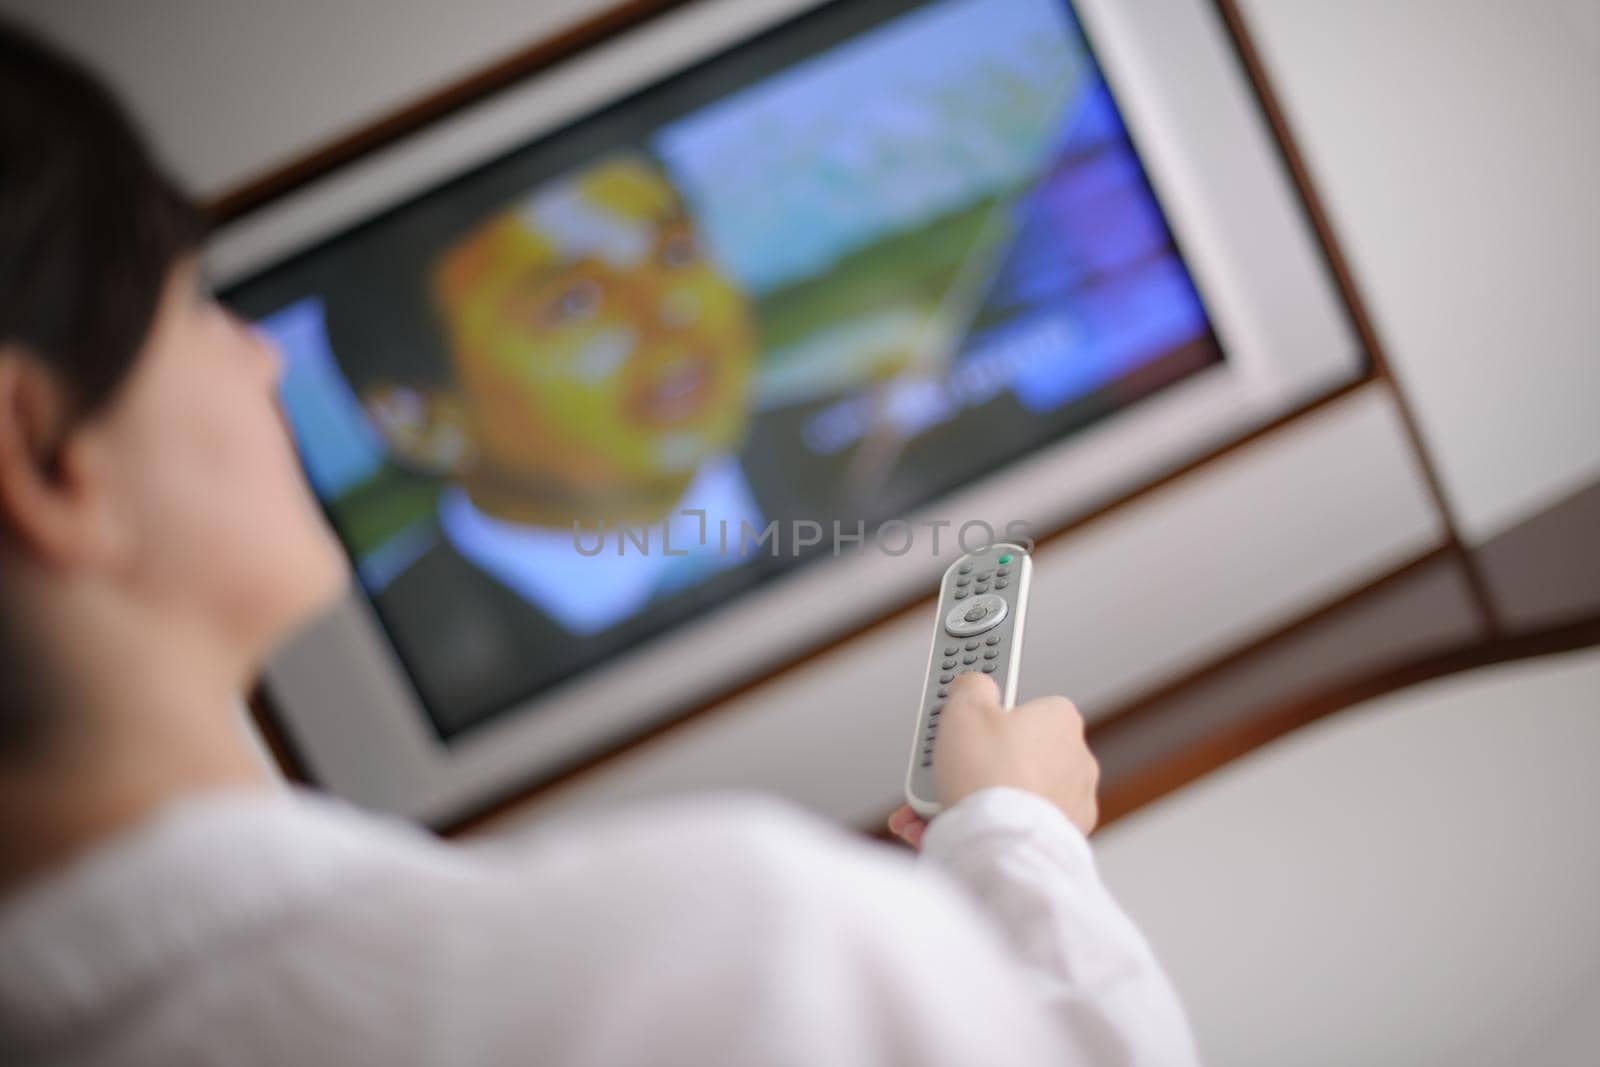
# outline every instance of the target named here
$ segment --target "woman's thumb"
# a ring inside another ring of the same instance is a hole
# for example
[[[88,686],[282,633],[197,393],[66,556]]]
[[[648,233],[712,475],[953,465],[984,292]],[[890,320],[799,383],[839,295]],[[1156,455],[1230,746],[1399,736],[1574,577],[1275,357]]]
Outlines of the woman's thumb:
[[[1001,710],[1000,692],[994,680],[985,674],[973,671],[959,675],[952,683],[947,707],[950,712],[965,708],[977,710]]]

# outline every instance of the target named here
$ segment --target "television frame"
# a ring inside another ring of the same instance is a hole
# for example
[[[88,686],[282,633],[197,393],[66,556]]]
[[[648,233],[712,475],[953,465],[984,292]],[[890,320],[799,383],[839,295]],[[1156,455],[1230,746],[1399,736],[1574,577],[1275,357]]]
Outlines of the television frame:
[[[1368,376],[1370,369],[1332,271],[1248,78],[1222,13],[1205,0],[1128,4],[1110,0],[1073,3],[1228,358],[906,517],[913,523],[954,516],[989,519],[998,530],[1016,518],[1047,535],[1286,415]],[[274,718],[312,779],[363,804],[440,824],[460,819],[506,793],[542,781],[717,700],[721,696],[928,596],[954,552],[889,558],[867,552],[790,572],[523,704],[446,744],[433,728],[366,596],[359,588],[273,660],[265,676]],[[208,267],[223,286],[238,282],[358,221],[751,38],[824,6],[816,0],[696,0],[607,39],[549,70],[370,153],[223,227],[208,253]]]

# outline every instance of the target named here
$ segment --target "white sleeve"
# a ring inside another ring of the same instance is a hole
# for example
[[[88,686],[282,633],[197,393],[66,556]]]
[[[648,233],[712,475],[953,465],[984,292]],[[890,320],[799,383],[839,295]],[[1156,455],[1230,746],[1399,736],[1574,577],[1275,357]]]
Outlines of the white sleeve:
[[[429,954],[430,995],[448,999],[452,1035],[491,1035],[497,1056],[455,1056],[455,1062],[502,1062],[536,1035],[537,1062],[565,1067],[753,1065],[768,1067],[1085,1067],[1150,1063],[1181,1067],[1195,1059],[1181,1010],[1144,943],[1098,883],[1085,845],[1042,800],[985,793],[941,816],[928,831],[933,853],[925,859],[861,840],[769,799],[738,796],[667,802],[645,815],[622,815],[552,839],[495,883],[495,898],[453,910],[446,950]],[[947,857],[955,877],[932,865]]]
[[[1146,941],[1101,883],[1087,840],[1059,809],[1037,795],[1009,788],[991,788],[971,795],[931,821],[922,843],[923,864],[939,866],[957,879],[998,924],[1037,995],[1068,1037],[1076,1063],[1178,1066],[1199,1062],[1182,1005]]]

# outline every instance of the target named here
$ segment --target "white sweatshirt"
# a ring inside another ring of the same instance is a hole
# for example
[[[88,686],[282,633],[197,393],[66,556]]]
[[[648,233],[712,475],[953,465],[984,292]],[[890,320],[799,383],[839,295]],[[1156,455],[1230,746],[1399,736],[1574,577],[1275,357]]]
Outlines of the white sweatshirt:
[[[754,1065],[927,1067],[1193,1063],[1196,1055],[1180,1004],[1147,945],[1098,880],[1087,842],[1058,810],[1031,794],[994,788],[968,798],[929,826],[922,858],[858,839],[764,797],[720,794],[552,825],[513,845],[462,847],[300,792],[227,793],[193,798],[0,902],[0,1064],[536,1065],[590,1067]]]

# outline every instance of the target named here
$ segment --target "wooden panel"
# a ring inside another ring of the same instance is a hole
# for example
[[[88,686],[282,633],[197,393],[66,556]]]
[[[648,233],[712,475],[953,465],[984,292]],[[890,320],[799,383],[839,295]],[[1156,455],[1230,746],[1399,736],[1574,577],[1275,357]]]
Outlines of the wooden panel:
[[[1600,614],[1600,483],[1596,483],[1502,534],[1475,551],[1503,625],[1513,631],[1524,631]]]
[[[1148,767],[1271,708],[1327,690],[1345,681],[1478,640],[1486,634],[1458,558],[1442,551],[1401,570],[1358,595],[1305,620],[1263,644],[1178,684],[1163,694],[1129,708],[1092,732],[1092,742],[1110,789]]]

